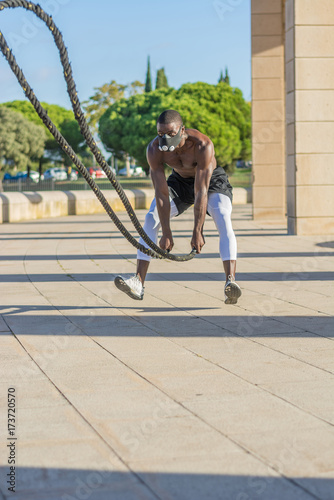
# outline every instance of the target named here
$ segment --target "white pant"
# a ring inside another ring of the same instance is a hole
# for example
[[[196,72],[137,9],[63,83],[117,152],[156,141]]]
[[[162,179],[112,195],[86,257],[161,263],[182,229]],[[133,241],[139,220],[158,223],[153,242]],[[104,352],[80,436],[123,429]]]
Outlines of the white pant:
[[[218,193],[208,193],[208,205],[207,210],[213,219],[219,234],[220,240],[219,248],[222,261],[236,260],[237,256],[237,244],[231,221],[232,205],[230,198],[224,194]],[[156,205],[156,200],[154,199],[146,216],[144,226],[145,231],[152,241],[157,243],[160,224],[158,212]],[[170,200],[171,209],[170,214],[170,219],[178,215],[178,210],[173,200]],[[137,255],[138,260],[150,261],[151,257],[138,250]],[[149,248],[147,244],[140,238],[139,242],[146,247]]]

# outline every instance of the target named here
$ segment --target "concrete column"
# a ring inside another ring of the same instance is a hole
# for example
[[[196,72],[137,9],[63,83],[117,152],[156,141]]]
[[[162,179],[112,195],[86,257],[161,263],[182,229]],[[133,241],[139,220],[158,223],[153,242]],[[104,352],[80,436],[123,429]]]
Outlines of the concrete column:
[[[254,219],[283,219],[286,214],[285,160],[285,112],[284,37],[285,33],[284,20],[284,0],[252,0],[252,130],[253,164],[253,213]]]
[[[286,71],[287,173],[288,229],[290,234],[334,234],[334,0],[286,0]]]

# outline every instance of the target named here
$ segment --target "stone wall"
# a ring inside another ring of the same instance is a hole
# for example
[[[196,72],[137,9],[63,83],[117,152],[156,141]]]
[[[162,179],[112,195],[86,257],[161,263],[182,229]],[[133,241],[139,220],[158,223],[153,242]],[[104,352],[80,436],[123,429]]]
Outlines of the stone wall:
[[[286,212],[285,165],[285,108],[284,67],[284,2],[280,0],[252,0],[252,125],[253,171],[253,213],[254,219],[284,219]]]
[[[44,192],[4,193],[0,193],[0,223],[13,222],[71,215],[80,215],[105,213],[104,209],[92,191],[46,191]],[[153,190],[149,189],[144,189],[140,190],[125,190],[125,191],[130,202],[135,209],[144,209],[149,207],[154,195]],[[116,192],[111,190],[102,192],[114,211],[125,210]]]
[[[253,176],[253,219],[283,218],[288,215],[288,234],[334,234],[334,0],[252,0],[252,112]]]
[[[286,0],[286,89],[287,143],[287,179],[288,211],[288,230],[290,234],[334,234],[334,0]]]
[[[92,191],[47,191],[45,192],[4,193],[0,193],[0,223],[15,222],[45,218],[72,215],[81,215],[105,213],[104,209]],[[148,209],[154,196],[154,189],[134,189],[125,191],[130,202],[134,209]],[[252,202],[252,194],[250,189],[238,188],[234,188],[233,193],[233,204],[245,204]],[[114,211],[123,211],[125,210],[116,192],[112,190],[108,190],[103,192],[106,198]]]

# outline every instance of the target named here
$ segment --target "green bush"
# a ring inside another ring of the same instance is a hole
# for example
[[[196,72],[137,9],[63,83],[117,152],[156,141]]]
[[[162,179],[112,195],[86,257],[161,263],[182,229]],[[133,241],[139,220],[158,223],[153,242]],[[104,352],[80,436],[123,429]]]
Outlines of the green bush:
[[[137,159],[138,163],[148,168],[146,157],[146,148],[149,142],[157,135],[156,128],[156,121],[160,113],[166,109],[176,109],[181,114],[186,128],[194,128],[210,137],[214,144],[217,161],[220,165],[228,168],[237,159],[249,159],[251,152],[251,122],[250,105],[244,99],[240,90],[231,88],[228,84],[223,82],[216,85],[199,82],[192,84],[184,84],[178,91],[172,88],[155,90],[149,93],[138,94],[126,99],[122,99],[116,102],[104,113],[99,122],[99,131],[102,142],[108,150],[113,150],[119,157],[125,152]]]

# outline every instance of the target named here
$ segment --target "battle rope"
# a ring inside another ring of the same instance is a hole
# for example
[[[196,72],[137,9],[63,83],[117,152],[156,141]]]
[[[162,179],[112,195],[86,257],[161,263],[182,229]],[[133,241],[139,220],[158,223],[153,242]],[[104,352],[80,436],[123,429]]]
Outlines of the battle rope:
[[[176,261],[187,261],[193,258],[196,252],[194,249],[187,255],[178,256],[161,249],[148,237],[136,216],[132,207],[122,187],[111,170],[92,136],[79,101],[66,47],[65,47],[62,35],[54,23],[52,17],[45,13],[40,5],[24,0],[6,0],[0,2],[0,9],[22,7],[38,16],[50,29],[59,52],[69,95],[75,117],[79,125],[81,132],[94,156],[119,196],[126,210],[133,225],[143,240],[151,248],[147,248],[137,242],[137,241],[125,227],[112,209],[105,197],[98,186],[89,174],[86,168],[48,116],[47,111],[43,108],[26,79],[6,41],[2,33],[0,31],[0,48],[28,99],[41,119],[65,153],[69,156],[96,196],[111,219],[119,230],[133,246],[151,257]]]

